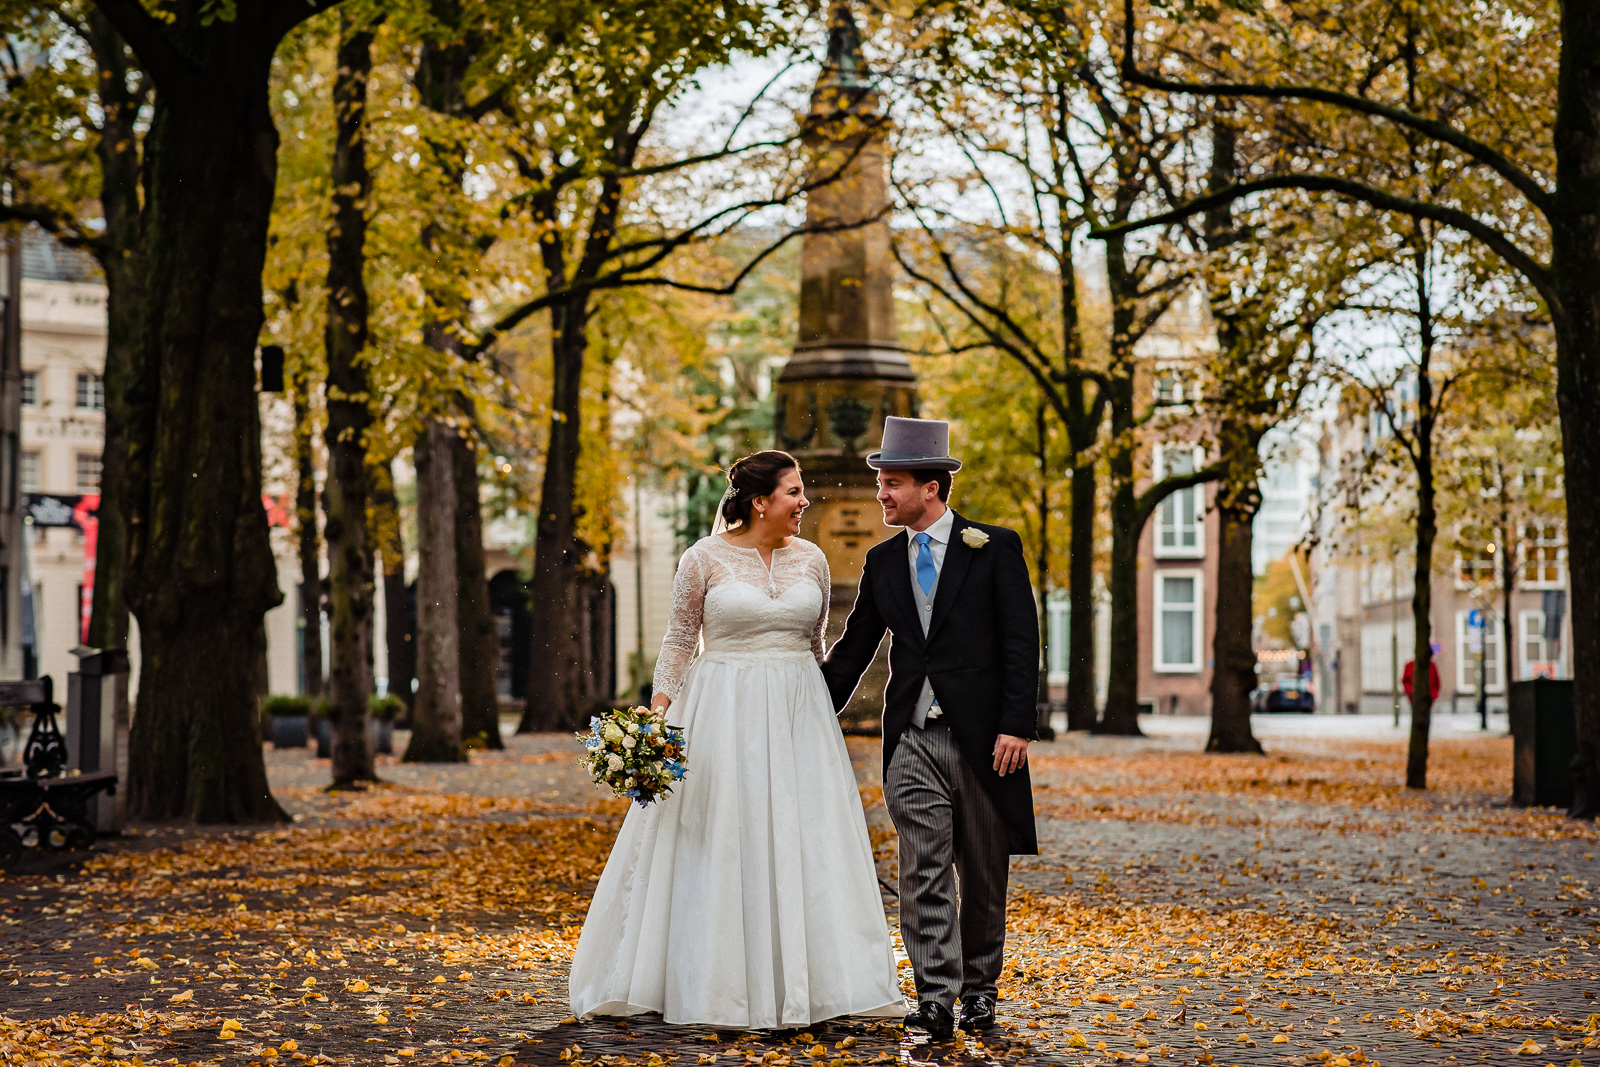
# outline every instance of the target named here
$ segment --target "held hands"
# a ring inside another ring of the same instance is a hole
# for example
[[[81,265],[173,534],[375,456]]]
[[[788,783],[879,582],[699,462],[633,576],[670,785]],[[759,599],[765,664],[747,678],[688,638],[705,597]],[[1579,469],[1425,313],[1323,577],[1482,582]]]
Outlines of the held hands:
[[[994,769],[1000,776],[1004,776],[1023,767],[1027,759],[1028,739],[1002,734],[997,737],[994,750]]]

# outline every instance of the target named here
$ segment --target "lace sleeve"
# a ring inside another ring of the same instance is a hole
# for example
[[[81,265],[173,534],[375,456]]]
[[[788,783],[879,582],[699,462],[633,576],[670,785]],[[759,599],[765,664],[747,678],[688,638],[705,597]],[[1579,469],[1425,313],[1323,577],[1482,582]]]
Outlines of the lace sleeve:
[[[674,579],[669,622],[652,679],[654,692],[676,700],[683,686],[684,677],[698,650],[704,605],[710,568],[703,552],[692,546],[682,557]]]
[[[819,549],[814,568],[815,574],[822,596],[822,607],[811,640],[811,648],[818,662],[823,663],[827,653],[825,635],[831,603],[831,576],[826,556]]]

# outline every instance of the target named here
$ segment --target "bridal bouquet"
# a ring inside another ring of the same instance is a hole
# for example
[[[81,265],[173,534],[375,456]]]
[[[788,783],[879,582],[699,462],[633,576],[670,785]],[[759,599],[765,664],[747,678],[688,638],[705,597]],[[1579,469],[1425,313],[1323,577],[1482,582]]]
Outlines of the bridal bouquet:
[[[631,798],[642,807],[670,794],[675,783],[687,774],[685,743],[682,729],[667,725],[662,717],[645,707],[631,707],[592,717],[590,732],[577,735],[587,751],[580,759],[597,785],[607,786],[618,796]]]

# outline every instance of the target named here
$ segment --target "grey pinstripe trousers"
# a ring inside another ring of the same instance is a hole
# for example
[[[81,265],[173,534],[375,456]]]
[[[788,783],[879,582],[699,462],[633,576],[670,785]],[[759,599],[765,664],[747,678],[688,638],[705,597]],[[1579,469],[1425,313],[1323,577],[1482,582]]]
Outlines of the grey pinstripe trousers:
[[[911,726],[903,733],[885,777],[885,802],[899,836],[901,928],[906,951],[912,963],[918,1002],[936,1002],[955,1013],[959,997],[983,994],[993,997],[1003,962],[1006,894],[1009,870],[1009,841],[1007,829],[992,801],[969,768],[946,724],[930,722],[924,730]]]

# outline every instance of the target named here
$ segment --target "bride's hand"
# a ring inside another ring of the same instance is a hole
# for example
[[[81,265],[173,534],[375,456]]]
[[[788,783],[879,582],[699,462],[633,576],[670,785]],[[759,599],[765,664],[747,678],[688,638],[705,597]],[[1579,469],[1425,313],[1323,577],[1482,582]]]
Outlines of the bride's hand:
[[[653,698],[651,709],[652,713],[658,715],[664,715],[671,703],[671,699],[662,695],[658,695]]]

